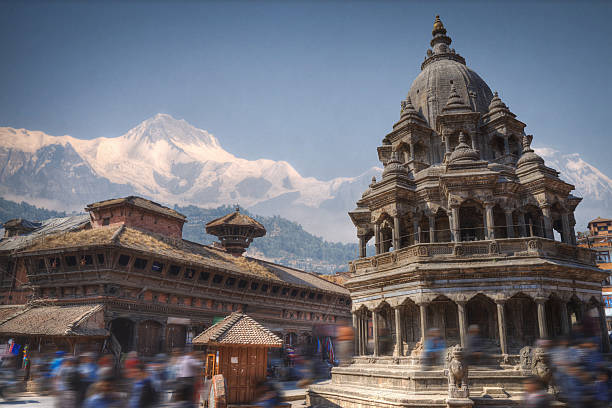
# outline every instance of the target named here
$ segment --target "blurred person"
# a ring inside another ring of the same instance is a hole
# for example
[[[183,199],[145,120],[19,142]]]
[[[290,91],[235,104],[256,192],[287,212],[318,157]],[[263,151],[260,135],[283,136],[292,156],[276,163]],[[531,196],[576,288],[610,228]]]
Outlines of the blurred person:
[[[277,387],[276,383],[269,381],[260,381],[257,387],[257,394],[254,401],[254,406],[269,408],[273,408],[279,405],[282,401],[280,392]]]
[[[534,377],[529,377],[524,382],[524,388],[525,392],[523,398],[521,406],[524,408],[547,408],[551,406],[551,400],[550,395],[546,392],[544,384],[538,379]]]
[[[176,388],[172,396],[171,402],[166,406],[174,408],[193,408],[194,404],[192,400],[192,394],[190,393],[190,389],[188,385],[184,383],[179,383]]]
[[[480,330],[479,326],[474,324],[468,327],[467,348],[467,361],[468,365],[472,365],[479,364],[484,354],[484,343],[482,338],[480,334]]]
[[[83,407],[86,408],[119,408],[123,406],[123,401],[119,394],[114,391],[114,373],[111,367],[104,367],[99,370],[98,375],[99,380],[90,387],[88,391],[89,396],[85,401]]]
[[[338,328],[338,332],[336,344],[337,352],[337,356],[340,362],[340,365],[348,365],[350,362],[354,352],[354,334],[352,326],[342,326]]]
[[[610,402],[610,378],[609,374],[606,370],[602,370],[598,372],[594,386],[593,394],[594,404],[595,408],[604,408],[609,406]]]
[[[63,408],[74,408],[80,406],[78,398],[81,385],[80,373],[78,371],[77,362],[74,357],[66,357],[63,361],[57,372],[57,383],[56,406]]]
[[[147,373],[145,364],[139,360],[136,361],[132,360],[128,363],[126,363],[126,376],[132,381],[132,385],[128,402],[128,408],[145,408],[154,407],[159,401],[159,396],[156,391],[152,381]]]
[[[444,352],[445,347],[445,343],[444,339],[442,339],[440,330],[437,328],[431,328],[427,333],[423,350],[423,363],[425,368],[436,365],[440,362],[442,353]]]
[[[80,375],[80,385],[79,390],[78,401],[83,402],[85,398],[88,388],[97,381],[98,377],[97,375],[98,367],[95,361],[95,355],[92,353],[83,353],[80,357],[78,367],[78,371]]]
[[[13,396],[16,392],[17,383],[16,378],[16,357],[10,354],[2,357],[0,368],[0,396],[5,400],[12,400]]]
[[[200,374],[201,370],[201,363],[194,358],[194,352],[190,352],[184,354],[179,361],[179,369],[177,377],[179,383],[187,384],[189,391],[192,396],[192,401],[195,401],[195,383],[196,377]]]

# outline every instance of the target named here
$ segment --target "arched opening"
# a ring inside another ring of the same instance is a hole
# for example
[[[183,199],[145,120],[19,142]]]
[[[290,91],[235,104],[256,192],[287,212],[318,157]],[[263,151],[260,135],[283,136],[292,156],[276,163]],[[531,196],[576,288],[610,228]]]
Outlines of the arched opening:
[[[417,343],[421,340],[420,323],[420,309],[416,304],[409,299],[407,299],[401,307],[401,320],[402,328],[401,326],[403,344],[402,345],[402,355],[408,355],[415,347]]]
[[[121,347],[121,352],[126,352],[132,350],[132,343],[134,327],[134,322],[127,318],[116,318],[110,322],[110,332],[115,338]]]
[[[467,322],[469,326],[476,325],[479,329],[480,335],[485,341],[485,347],[497,347],[498,345],[499,332],[497,324],[497,305],[489,298],[482,294],[478,294],[469,300],[466,305]]]
[[[386,303],[383,303],[378,310],[378,331],[379,355],[392,355],[395,342],[394,317],[394,312],[390,306]]]
[[[421,216],[419,225],[420,229],[419,242],[423,243],[427,243],[431,242],[430,238],[429,221],[429,217],[424,215],[422,216]]]
[[[520,292],[508,300],[504,306],[506,316],[508,349],[513,353],[518,353],[519,350],[526,345],[532,345],[538,336],[537,315],[537,306],[534,300],[530,297]]]
[[[448,298],[442,295],[437,297],[434,301],[427,305],[427,318],[426,325],[427,329],[436,328],[440,329],[442,336],[446,339],[447,347],[460,343],[460,337],[458,325],[458,318],[457,305]]]
[[[509,148],[510,154],[514,155],[516,158],[520,157],[522,149],[519,140],[515,135],[511,135],[508,139]]]
[[[152,356],[161,352],[162,348],[161,340],[162,338],[162,325],[158,322],[151,320],[146,320],[138,323],[138,343],[137,350],[141,355],[148,356]]]
[[[384,220],[380,224],[379,228],[380,234],[380,241],[381,253],[388,252],[393,246],[393,221],[390,217],[386,216]]]
[[[565,211],[558,202],[557,202],[552,205],[551,210],[551,215],[553,230],[557,232],[556,237],[557,240],[565,242],[565,234],[563,222],[563,215],[562,215]]]
[[[284,344],[285,348],[290,347],[296,347],[298,344],[298,340],[297,342],[298,337],[296,333],[292,332],[289,332],[285,334],[284,340]]]
[[[449,220],[447,213],[443,209],[439,209],[435,216],[435,242],[451,242],[451,234]]]
[[[403,142],[401,142],[394,151],[397,151],[401,161],[405,164],[406,163],[410,161],[410,147],[407,143]]]
[[[469,241],[482,240],[485,238],[484,219],[484,211],[481,204],[473,200],[467,200],[461,204],[459,211],[460,233],[460,241]]]
[[[490,150],[492,154],[492,159],[497,159],[502,157],[505,156],[505,145],[504,140],[502,137],[498,136],[493,136],[490,141],[489,144]]]
[[[523,209],[527,235],[532,236],[544,237],[546,236],[545,232],[542,212],[540,208],[534,205],[527,205]]]
[[[413,145],[414,147],[414,159],[423,163],[427,163],[429,162],[428,157],[428,150],[426,146],[420,141]]]
[[[567,304],[568,316],[570,323],[570,327],[574,328],[573,327],[578,324],[581,324],[583,319],[583,302],[575,296],[573,296]]]
[[[178,350],[185,348],[186,342],[187,330],[186,326],[174,324],[168,324],[166,332],[166,339],[167,351]]]
[[[494,238],[508,238],[507,229],[507,225],[505,212],[503,210],[497,203],[493,209],[494,234]]]
[[[552,295],[545,303],[546,323],[548,336],[555,337],[563,335],[562,309],[563,305],[563,301],[556,296]]]

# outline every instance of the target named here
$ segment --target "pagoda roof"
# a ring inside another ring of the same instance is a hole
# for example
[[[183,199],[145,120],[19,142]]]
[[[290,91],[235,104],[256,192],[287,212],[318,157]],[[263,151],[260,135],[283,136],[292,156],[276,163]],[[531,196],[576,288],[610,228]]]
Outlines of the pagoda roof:
[[[246,345],[276,347],[281,347],[283,342],[280,338],[269,330],[246,314],[238,312],[234,312],[221,321],[210,327],[193,339],[192,344],[223,345]]]
[[[213,220],[206,224],[206,229],[229,225],[238,226],[250,226],[265,233],[265,227],[260,223],[251,217],[247,215],[240,212],[238,207],[235,211],[219,218]]]
[[[186,216],[170,208],[144,198],[136,196],[129,196],[121,198],[111,199],[93,203],[87,205],[86,211],[90,211],[109,207],[113,207],[125,204],[130,205],[161,214],[184,221],[186,221]]]

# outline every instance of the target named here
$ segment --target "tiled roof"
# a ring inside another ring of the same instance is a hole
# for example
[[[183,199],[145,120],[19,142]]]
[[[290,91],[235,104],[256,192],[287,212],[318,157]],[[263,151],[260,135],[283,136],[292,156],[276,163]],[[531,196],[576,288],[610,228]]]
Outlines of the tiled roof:
[[[70,305],[58,306],[37,306],[27,307],[5,318],[0,325],[0,333],[15,335],[38,335],[62,337],[79,336],[89,336],[104,337],[109,334],[104,328],[103,309],[102,305],[82,305],[74,306]],[[97,313],[99,317],[98,322],[93,318]]]
[[[67,217],[53,218],[42,221],[37,229],[28,234],[6,238],[0,240],[0,251],[18,250],[26,247],[45,236],[53,234],[79,230],[85,228],[89,225],[90,218],[88,214],[80,215]]]
[[[601,222],[612,221],[612,219],[608,219],[600,217],[597,217],[597,218],[593,220],[588,223],[589,225],[593,223]]]
[[[261,235],[255,235],[260,236],[264,235],[266,231],[264,226],[260,223],[254,219],[247,215],[240,213],[238,207],[235,212],[230,213],[222,217],[213,220],[206,224],[206,228],[207,232],[218,227],[227,225],[240,226],[250,226],[259,231],[260,231]]]
[[[167,215],[168,216],[180,219],[184,221],[186,220],[186,216],[170,208],[144,198],[135,196],[128,196],[128,197],[106,200],[90,204],[87,205],[86,210],[88,211],[101,208],[114,206],[122,204],[129,204],[151,211]]]
[[[274,282],[283,283],[308,289],[316,289],[348,295],[348,290],[341,286],[321,278],[311,273],[248,257],[236,257],[221,250],[185,240],[169,238],[161,235],[124,226],[108,226],[87,230],[51,235],[38,240],[23,252],[43,251],[47,250],[111,245],[149,253],[153,256],[159,256],[174,259],[178,262],[187,262],[207,267],[223,269],[233,273],[254,276]]]
[[[21,312],[22,312],[25,307],[24,305],[2,305],[4,306],[0,306],[0,322],[2,322],[6,320],[12,316]]]
[[[207,329],[193,339],[193,344],[253,345],[276,347],[282,347],[282,340],[276,335],[246,314],[234,312],[223,320]]]

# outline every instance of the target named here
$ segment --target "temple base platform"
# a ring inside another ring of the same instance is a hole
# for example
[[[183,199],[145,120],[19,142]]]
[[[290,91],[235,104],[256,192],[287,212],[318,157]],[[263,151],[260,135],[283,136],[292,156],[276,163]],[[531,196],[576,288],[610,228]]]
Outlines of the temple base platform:
[[[389,358],[359,357],[349,366],[335,367],[332,371],[332,380],[311,386],[307,393],[307,405],[316,408],[336,408],[429,407],[449,407],[454,406],[448,397],[448,381],[443,366],[422,367],[410,358]],[[470,366],[469,379],[470,399],[475,407],[514,407],[519,405],[523,390],[523,380],[532,374],[530,370],[523,370],[518,366]]]

